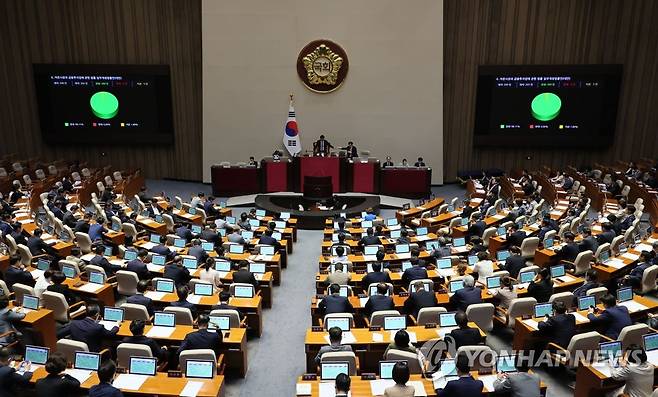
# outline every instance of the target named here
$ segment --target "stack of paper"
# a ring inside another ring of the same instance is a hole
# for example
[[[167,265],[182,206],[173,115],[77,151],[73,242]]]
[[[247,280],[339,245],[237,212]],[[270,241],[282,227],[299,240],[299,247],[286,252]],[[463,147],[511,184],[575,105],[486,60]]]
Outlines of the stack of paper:
[[[628,252],[623,254],[622,253],[621,257],[634,261],[638,260],[640,255],[634,254]]]
[[[196,295],[192,294],[187,297],[187,301],[193,304],[199,304],[201,300],[202,296],[200,295]]]
[[[351,344],[356,342],[356,339],[350,331],[346,332],[342,332],[342,338],[341,343],[345,345],[346,344]],[[330,344],[329,338],[328,334],[324,336],[325,341],[326,339],[327,344]]]
[[[146,334],[147,337],[154,338],[167,338],[172,334],[175,329],[175,327],[153,326]]]
[[[312,393],[312,385],[309,383],[297,383],[296,386],[296,395],[301,396],[310,396]]]
[[[203,382],[195,381],[187,381],[186,385],[179,395],[182,397],[196,397],[199,391],[200,391],[204,384]]]
[[[576,323],[585,323],[589,322],[589,319],[585,316],[584,316],[579,313],[575,312],[571,314],[573,314],[576,320]]]
[[[150,272],[161,272],[164,268],[164,266],[152,264],[153,263],[149,263],[148,262],[147,267]]]
[[[606,265],[618,269],[624,268],[625,264],[622,260],[616,258],[612,258],[603,263]]]
[[[424,385],[422,381],[410,381],[406,383],[408,386],[412,386],[416,389],[415,390],[414,396],[418,396],[422,397],[423,396],[427,396],[427,393],[424,387]]]
[[[484,385],[484,389],[490,392],[494,392],[494,385],[493,387],[494,382],[497,378],[497,375],[478,375],[478,380],[482,381]]]
[[[631,301],[622,302],[618,304],[621,306],[625,306],[629,311],[629,312],[633,313],[647,309],[647,307],[635,301],[629,300]]]
[[[149,298],[153,300],[162,300],[163,298],[166,294],[165,292],[151,291],[147,291],[144,295]]]
[[[125,390],[139,390],[143,384],[149,377],[146,375],[120,374],[113,380],[113,386],[120,389]]]
[[[94,253],[90,253],[82,256],[79,258],[82,259],[84,261],[88,262],[95,257],[96,254]]]
[[[602,361],[604,362],[600,362],[592,364],[592,367],[602,374],[607,377],[611,377],[612,376],[611,372],[611,368],[609,362],[607,361]]]
[[[378,343],[383,342],[384,339],[382,334],[378,332],[375,332],[371,334],[371,335],[373,342]]]
[[[112,321],[101,320],[100,322],[99,320],[99,324],[103,325],[103,326],[106,330],[111,331],[115,326],[119,326],[120,325],[116,322]]]
[[[390,379],[378,379],[376,380],[372,380],[370,381],[371,393],[373,396],[377,396],[384,395],[386,387],[387,388],[395,385],[395,381],[394,381]]]
[[[523,323],[531,328],[535,330],[538,330],[538,322],[533,319],[525,319],[527,320],[522,320]]]
[[[87,370],[71,369],[66,369],[65,372],[67,374],[78,380],[81,384],[91,377],[92,371]]]
[[[87,283],[77,288],[82,291],[92,293],[96,293],[96,292],[104,287],[104,285],[92,283]]]

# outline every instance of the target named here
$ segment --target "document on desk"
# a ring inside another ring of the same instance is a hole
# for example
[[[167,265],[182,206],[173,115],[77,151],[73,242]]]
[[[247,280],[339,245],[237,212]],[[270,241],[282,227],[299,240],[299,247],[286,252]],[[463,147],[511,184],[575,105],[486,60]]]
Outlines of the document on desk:
[[[446,335],[447,335],[452,332],[452,330],[459,328],[457,327],[440,327],[437,329],[437,333],[442,339],[446,337]]]
[[[494,385],[493,387],[494,382],[497,378],[497,375],[479,375],[477,379],[478,380],[482,381],[484,385],[484,389],[485,389],[490,392],[494,392]]]
[[[624,258],[634,261],[638,260],[639,259],[639,255],[627,252],[627,253],[622,254],[621,257]]]
[[[30,273],[32,276],[34,280],[36,280],[42,277],[44,273],[44,271],[37,269],[33,269],[35,270],[30,271]]]
[[[90,253],[81,256],[80,259],[87,262],[89,262],[97,255],[94,253]]]
[[[165,292],[152,291],[148,291],[143,295],[153,300],[162,300],[166,294]]]
[[[199,391],[200,391],[204,384],[203,382],[195,381],[188,381],[183,389],[180,393],[179,396],[184,397],[196,397]]]
[[[653,247],[651,245],[642,243],[634,247],[634,250],[639,252],[646,251],[652,251]]]
[[[153,326],[146,334],[147,337],[156,338],[166,338],[170,336],[172,336],[171,335],[175,329],[175,327],[156,326]]]
[[[424,235],[420,236],[416,236],[416,240],[419,241],[425,241],[430,239],[432,238],[428,235]]]
[[[92,371],[87,370],[71,369],[66,369],[64,372],[79,381],[80,383],[81,384],[91,377]]]
[[[150,376],[144,375],[122,374],[119,374],[115,379],[112,384],[116,388],[124,390],[139,390],[143,384],[148,378]]]
[[[319,383],[318,387],[319,391],[319,397],[334,397],[336,396],[335,391],[335,384],[332,380],[331,382],[323,382]],[[352,396],[351,392],[352,391],[348,392],[348,396]]]
[[[369,299],[369,297],[365,297],[364,298],[360,298],[359,297],[360,307],[364,308]]]
[[[297,383],[296,386],[296,395],[299,396],[310,396],[312,393],[312,387],[311,383]]]
[[[592,367],[602,374],[607,377],[611,377],[612,376],[610,363],[607,361],[603,361],[605,362],[600,362],[592,364]]]
[[[192,294],[187,297],[187,301],[193,304],[199,304],[201,300],[202,296],[200,295],[196,295]]]
[[[110,263],[116,266],[123,266],[127,263],[122,259],[112,259],[108,261],[110,262]]]
[[[364,261],[369,262],[373,262],[377,261],[376,255],[363,255],[362,257]]]
[[[507,215],[501,214],[497,214],[490,217],[494,219],[496,220],[499,220],[504,218]]]
[[[589,321],[589,319],[585,316],[579,313],[575,312],[574,313],[570,313],[574,315],[577,324],[580,323],[588,323]]]
[[[647,307],[635,301],[630,301],[622,302],[617,305],[624,306],[629,310],[629,312],[633,313],[647,309]]]
[[[120,323],[112,321],[101,320],[100,322],[99,320],[99,324],[103,325],[103,326],[106,330],[111,331],[114,327],[118,327]]]
[[[647,356],[647,361],[653,365],[655,366],[658,365],[658,350],[652,350],[646,352]]]
[[[156,246],[156,244],[151,242],[145,242],[140,245],[141,247],[147,250],[149,250]]]
[[[407,332],[409,336],[410,342],[415,343],[417,342],[416,332],[408,331]],[[390,333],[390,339],[392,342],[395,338],[395,334],[397,333],[397,330],[391,330]]]
[[[387,388],[395,385],[395,381],[391,379],[378,379],[376,380],[372,380],[370,381],[371,393],[373,396],[377,396],[384,395],[386,387]]]
[[[383,339],[383,334],[378,332],[375,332],[371,334],[371,335],[373,342],[378,343],[383,342],[384,338]]]
[[[538,330],[538,325],[539,323],[533,319],[525,319],[527,320],[522,320],[523,323],[534,330]]]
[[[616,269],[620,269],[624,267],[625,265],[625,263],[621,260],[616,258],[612,258],[603,263],[605,264],[604,265],[615,268]]]
[[[415,390],[414,395],[415,396],[421,397],[423,396],[427,396],[427,393],[425,389],[424,385],[422,381],[411,381],[407,382],[407,385],[413,386]]]
[[[89,283],[84,284],[84,285],[77,287],[78,290],[91,293],[95,293],[97,292],[105,286],[101,284]]]
[[[153,263],[148,263],[147,265],[147,269],[151,272],[162,272],[164,268],[164,266],[152,264]]]

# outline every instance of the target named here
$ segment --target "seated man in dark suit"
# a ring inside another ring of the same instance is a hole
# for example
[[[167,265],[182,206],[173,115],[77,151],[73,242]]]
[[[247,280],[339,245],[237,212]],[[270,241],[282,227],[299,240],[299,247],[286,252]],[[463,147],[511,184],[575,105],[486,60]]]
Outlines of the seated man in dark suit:
[[[106,330],[104,326],[98,323],[100,316],[100,309],[98,305],[92,304],[87,304],[86,309],[86,318],[71,321],[68,330],[72,339],[78,341],[86,343],[91,352],[100,352],[102,345],[103,338],[114,338],[119,330],[118,326],[113,327],[112,330]]]
[[[22,229],[22,225],[18,222],[13,225],[13,230],[10,234],[16,243],[17,244],[21,244],[26,245],[27,243],[27,238],[24,233],[23,235]]]
[[[191,231],[186,225],[182,224],[177,228],[175,230],[175,234],[179,237],[186,240],[189,243],[194,237],[193,233]]]
[[[347,297],[340,296],[340,286],[337,284],[331,284],[329,288],[330,295],[323,298],[318,304],[318,309],[321,315],[329,314],[334,313],[353,313],[353,307],[349,301]]]
[[[0,347],[0,396],[4,397],[15,396],[17,392],[16,387],[28,387],[33,374],[33,369],[27,363],[23,364],[27,371],[20,375],[13,366],[10,366],[10,363],[13,359],[13,354],[7,347]]]
[[[47,291],[59,293],[63,295],[70,306],[75,303],[79,300],[74,293],[70,289],[68,285],[62,283],[67,279],[63,272],[59,271],[55,271],[51,278],[52,284],[47,287]]]
[[[208,217],[216,217],[218,216],[220,212],[215,208],[214,203],[215,197],[213,196],[209,196],[203,205],[203,208],[206,213],[207,218]]]
[[[217,225],[213,222],[203,229],[199,235],[199,238],[212,243],[216,245],[221,244],[221,237],[218,233],[216,229],[217,229]]]
[[[236,310],[238,313],[240,319],[242,319],[242,313],[239,308],[231,305],[229,303],[231,297],[230,293],[226,291],[219,292],[219,303],[211,308],[211,310]]]
[[[463,206],[462,211],[460,215],[461,218],[470,218],[471,214],[476,211],[476,208],[470,205],[470,200],[467,199],[463,201]]]
[[[126,266],[126,270],[136,273],[140,280],[151,279],[150,273],[147,266],[145,262],[148,254],[147,250],[141,249],[138,252],[138,257],[128,262]]]
[[[625,327],[633,324],[628,309],[624,306],[616,305],[616,300],[614,296],[609,294],[603,296],[600,300],[604,307],[602,313],[599,308],[589,309],[588,319],[590,320],[592,326],[603,330],[604,335],[614,340],[618,338],[620,331]]]
[[[374,236],[374,231],[372,227],[369,227],[366,231],[366,235],[362,237],[358,244],[362,247],[368,245],[377,245],[381,244],[379,237]]]
[[[41,237],[43,233],[42,229],[37,228],[33,232],[32,236],[28,238],[27,242],[27,246],[33,256],[42,255],[42,254],[55,255],[54,249],[44,242]]]
[[[83,219],[78,220],[76,223],[74,229],[73,227],[74,232],[88,233],[89,232],[91,217],[92,219],[92,214],[90,213],[86,213],[83,215]]]
[[[597,236],[597,240],[599,244],[600,245],[606,243],[611,243],[614,238],[616,235],[613,229],[612,223],[606,222],[602,224],[602,233]]]
[[[273,237],[272,238],[273,232],[272,230],[268,228],[261,236],[258,242],[258,244],[262,244],[274,246],[275,248],[275,252],[279,250],[281,248],[281,244]]]
[[[408,286],[410,282],[415,280],[422,279],[427,279],[428,277],[426,268],[420,267],[419,262],[417,258],[411,258],[410,262],[413,266],[405,270],[401,278],[402,282],[404,286]]]
[[[547,232],[554,230],[553,229],[550,225],[548,220],[543,218],[540,224],[540,229],[537,236],[541,242],[543,240]]]
[[[197,320],[198,327],[197,331],[187,334],[184,340],[177,351],[177,355],[186,350],[203,349],[210,349],[214,351],[216,355],[219,355],[223,340],[223,332],[208,332],[209,316],[205,314],[200,314]]]
[[[12,255],[9,260],[10,264],[6,271],[5,270],[4,280],[8,288],[13,292],[13,284],[19,283],[31,286],[35,286],[35,281],[30,272],[26,270],[24,266],[20,263],[20,257],[16,255]]]
[[[487,227],[487,225],[482,218],[481,214],[480,216],[474,216],[473,218],[474,222],[469,226],[467,233],[467,237],[469,240],[473,237],[482,237],[484,231]]]
[[[468,253],[469,256],[473,255],[477,255],[480,252],[488,251],[486,245],[485,247],[482,238],[477,236],[473,236],[472,238],[471,236],[470,243],[471,247]]]
[[[625,216],[621,222],[620,223],[620,227],[622,232],[624,232],[630,228],[635,220],[636,219],[634,214],[636,210],[634,205],[629,205],[626,209]]]
[[[458,348],[462,346],[478,345],[482,343],[483,339],[478,328],[472,328],[468,326],[468,318],[464,311],[458,311],[455,315],[455,320],[457,324],[458,328],[451,331],[450,334],[455,342],[455,348]]]
[[[160,236],[160,239],[159,244],[151,248],[151,252],[161,255],[166,257],[166,260],[172,260],[175,255],[175,253],[166,246],[166,237],[164,236]]]
[[[527,288],[528,296],[536,299],[538,303],[544,303],[548,301],[553,293],[554,288],[549,269],[544,267],[540,269],[534,280],[530,282]]]
[[[649,251],[642,251],[639,258],[638,263],[634,267],[629,274],[626,275],[622,278],[621,283],[626,286],[630,286],[634,288],[640,288],[641,286],[643,275],[645,270],[652,266],[652,261],[651,263],[652,256]]]
[[[567,308],[563,301],[554,301],[552,304],[553,312],[553,316],[547,316],[546,321],[539,322],[538,327],[541,334],[548,337],[549,340],[564,348],[568,347],[570,340],[576,333],[576,323],[574,315],[566,313]]]
[[[573,262],[576,258],[580,251],[578,244],[575,243],[575,235],[571,232],[564,232],[564,239],[567,244],[560,249],[556,251],[557,256],[558,260],[565,261]]]
[[[457,309],[465,312],[469,305],[477,303],[482,303],[482,296],[481,298],[482,291],[479,287],[475,287],[475,282],[473,276],[468,275],[463,278],[464,287],[456,292],[451,296],[449,300],[452,306]]]
[[[585,274],[585,283],[577,288],[573,291],[574,297],[574,303],[576,304],[579,297],[583,297],[587,295],[587,291],[591,289],[596,288],[602,286],[598,282],[598,272],[594,269],[589,269]]]
[[[527,236],[525,232],[519,229],[519,226],[514,222],[510,227],[510,228],[506,237],[506,242],[509,247],[514,246],[520,247],[523,241]]]
[[[98,241],[102,240],[103,234],[108,232],[108,230],[105,226],[105,221],[103,217],[98,217],[95,223],[91,224],[89,228],[88,235],[92,242]]]
[[[372,271],[364,276],[362,280],[362,287],[364,291],[368,290],[369,285],[376,283],[391,283],[390,276],[388,272],[382,272],[382,264],[379,260],[380,256],[383,260],[384,256],[384,251],[378,251],[377,256],[379,261],[371,263]]]
[[[169,306],[177,307],[188,308],[191,312],[193,318],[197,318],[197,310],[195,305],[187,300],[190,291],[188,285],[182,285],[177,287],[176,292],[178,297],[178,301],[172,302]]]
[[[417,284],[415,287],[415,291],[410,291],[410,295],[406,300],[404,304],[404,309],[407,314],[417,317],[420,309],[427,307],[436,307],[438,304],[435,294],[431,291],[425,290],[424,284]]]
[[[192,241],[192,245],[189,249],[188,251],[188,255],[193,256],[197,259],[197,263],[205,263],[205,261],[208,257],[208,255],[201,245],[201,241],[198,239],[193,239]]]
[[[116,271],[121,270],[121,266],[111,264],[108,259],[103,256],[105,248],[103,245],[99,245],[94,249],[95,255],[90,261],[90,265],[101,267],[105,272],[108,277],[113,276]]]
[[[64,224],[65,225],[74,228],[77,222],[77,219],[75,215],[79,208],[77,205],[72,205],[74,206],[71,206],[70,210],[65,213],[62,220]]]
[[[580,252],[590,250],[593,254],[598,249],[599,243],[596,237],[592,236],[592,232],[589,227],[585,227],[582,232],[583,238],[579,244],[579,248]]]
[[[448,382],[443,389],[436,389],[437,397],[451,397],[455,396],[464,397],[478,397],[482,396],[482,392],[484,385],[482,381],[474,379],[470,373],[469,358],[466,352],[462,352],[456,356],[455,364],[459,378]]]
[[[182,265],[183,260],[181,256],[176,256],[171,263],[167,264],[164,270],[163,277],[170,279],[174,281],[176,286],[187,285],[192,278],[188,269]]]
[[[137,293],[127,298],[126,302],[132,304],[136,304],[144,306],[147,310],[150,317],[154,314],[154,306],[151,298],[144,296],[144,294],[147,290],[150,282],[145,280],[140,280],[137,285]]]
[[[394,310],[395,308],[394,303],[392,297],[386,295],[388,291],[388,286],[382,282],[377,285],[377,294],[371,295],[366,303],[364,310],[364,312],[369,318],[373,312],[384,310]]]
[[[249,264],[247,260],[243,260],[239,262],[239,269],[232,274],[234,284],[235,283],[242,283],[249,284],[253,285],[256,290],[258,289],[258,282],[255,277],[254,274],[249,271]]]
[[[521,255],[521,251],[519,247],[515,246],[511,246],[509,249],[510,255],[506,260],[504,266],[499,265],[502,270],[506,270],[510,273],[510,277],[514,278],[518,278],[518,274],[522,268],[526,267],[525,259]]]
[[[166,357],[167,350],[166,346],[160,347],[158,343],[154,340],[148,337],[144,336],[145,321],[141,319],[137,319],[132,321],[129,328],[133,336],[128,336],[123,338],[122,343],[129,343],[145,345],[149,347],[151,351],[153,357],[156,357],[163,361]]]

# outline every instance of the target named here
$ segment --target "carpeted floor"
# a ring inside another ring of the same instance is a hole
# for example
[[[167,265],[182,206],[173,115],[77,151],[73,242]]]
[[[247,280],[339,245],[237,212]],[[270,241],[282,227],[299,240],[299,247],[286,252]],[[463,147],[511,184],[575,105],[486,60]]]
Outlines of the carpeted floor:
[[[310,327],[310,300],[314,293],[314,281],[322,236],[322,231],[308,231],[300,230],[293,254],[289,257],[288,268],[283,272],[281,285],[273,290],[273,309],[264,310],[263,327],[264,331],[262,337],[248,340],[248,356],[249,370],[246,378],[227,380],[225,397],[248,397],[265,395],[276,396],[295,396],[295,379],[305,371],[304,349],[304,338],[306,330]],[[169,197],[180,196],[187,202],[190,196],[202,192],[210,195],[211,187],[205,184],[162,180],[148,180],[147,185],[150,194],[156,194],[162,191]],[[563,371],[552,371],[538,370],[543,380],[548,386],[547,396],[573,396],[573,391],[568,387],[569,379]],[[503,331],[490,334],[487,338],[487,344],[497,351],[511,349],[511,333]],[[464,196],[465,190],[458,185],[453,184],[432,188],[433,192],[438,196],[448,199]],[[394,217],[394,210],[382,210],[381,216]],[[249,208],[234,208],[234,213],[239,213]]]

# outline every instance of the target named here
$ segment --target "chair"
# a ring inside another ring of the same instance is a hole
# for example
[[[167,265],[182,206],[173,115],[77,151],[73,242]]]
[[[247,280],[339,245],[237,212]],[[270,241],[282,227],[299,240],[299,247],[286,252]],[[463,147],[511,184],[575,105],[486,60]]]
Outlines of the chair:
[[[340,352],[330,352],[324,353],[321,357],[321,362],[347,362],[349,369],[349,375],[353,376],[357,375],[357,359],[355,353],[346,351],[342,351]]]
[[[609,251],[610,247],[610,244],[608,243],[603,243],[605,244],[601,244],[597,249],[594,255],[594,257],[598,263],[600,261],[600,257],[603,252],[608,251]]]
[[[43,169],[38,169],[35,171],[35,175],[37,179],[42,180],[46,179],[46,177],[45,173]]]
[[[9,254],[12,255],[16,254],[16,253],[18,249],[17,245],[14,239],[11,235],[7,234],[5,237],[5,242],[9,251]]]
[[[593,331],[574,335],[566,349],[552,342],[547,345],[555,349],[555,353],[552,353],[551,356],[564,366],[571,368],[577,368],[583,358],[598,351],[598,346],[601,336],[598,332]]]
[[[88,178],[91,176],[91,172],[90,171],[88,168],[83,168],[81,171],[83,177]]]
[[[125,368],[129,368],[130,357],[134,356],[143,357],[153,357],[152,352],[149,346],[144,344],[124,343],[120,343],[117,347],[117,366]]]
[[[75,232],[76,242],[83,254],[87,254],[92,252],[92,242],[88,234],[80,232]]]
[[[370,326],[374,326],[383,327],[385,318],[391,316],[398,316],[400,315],[399,311],[395,310],[382,310],[380,311],[376,311],[371,314],[370,319],[366,321],[366,325]]]
[[[69,306],[63,294],[49,291],[44,291],[42,297],[43,307],[53,311],[55,320],[61,323],[67,323],[72,319],[86,316],[86,311],[85,302],[81,301]]]
[[[22,244],[17,244],[17,251],[20,257],[20,263],[25,266],[30,266],[32,262],[33,258],[33,257],[28,247]]]
[[[388,289],[389,295],[392,296],[394,291],[394,287],[392,283],[384,283],[387,285]],[[370,296],[371,296],[370,293],[371,288],[375,287],[380,283],[373,283],[369,284],[367,291],[364,291]]]
[[[529,259],[533,258],[538,247],[540,241],[538,237],[529,237],[524,239],[520,247],[521,251],[521,256],[525,259]]]
[[[237,310],[229,309],[216,309],[208,313],[212,316],[229,316],[229,328],[238,328],[243,327],[244,324],[240,322],[240,315]]]
[[[5,297],[11,297],[13,294],[9,289],[7,285],[4,280],[0,280],[0,289]],[[17,285],[19,284],[14,284],[14,288]]]
[[[411,374],[421,374],[424,370],[418,358],[417,354],[406,351],[399,350],[395,349],[389,349],[384,359],[386,360],[401,361],[407,361],[408,366]]]
[[[185,372],[186,368],[186,364],[188,360],[204,360],[211,361],[217,363],[217,358],[215,352],[211,349],[193,349],[187,350],[181,352],[179,356],[179,364],[181,371]]]
[[[414,319],[416,324],[420,326],[430,323],[439,324],[439,315],[442,313],[446,313],[448,310],[444,307],[427,307],[425,308],[421,308],[416,319]]]
[[[169,306],[164,308],[165,312],[175,313],[175,320],[177,325],[193,325],[194,321],[190,308]]]
[[[73,363],[75,359],[75,353],[80,351],[85,352],[89,352],[88,346],[86,343],[69,339],[59,339],[56,344],[56,351],[62,354],[66,357],[67,362]]]
[[[519,270],[519,274],[523,272],[532,271],[536,274],[538,274],[540,270],[541,269],[537,266],[535,265],[531,265],[522,268]]]
[[[32,185],[32,181],[30,176],[28,174],[24,174],[26,175],[23,175],[23,179],[26,185],[28,186]]]
[[[131,296],[137,294],[137,285],[139,281],[137,274],[131,271],[121,270],[116,272],[117,286],[117,292],[121,295]]]
[[[146,307],[142,305],[138,304],[127,303],[123,303],[120,307],[124,309],[124,319],[128,321],[132,321],[140,319],[145,321],[149,321],[150,317]]]
[[[71,175],[72,178],[74,182],[79,182],[81,181],[81,177],[80,173],[76,172],[73,172]]]
[[[327,326],[327,320],[333,318],[349,318],[350,320],[351,327],[355,326],[354,325],[354,318],[352,314],[350,313],[329,313],[331,314],[326,314],[322,320],[322,321],[321,325],[326,328]]]
[[[490,238],[494,236],[498,230],[494,227],[490,227],[484,230],[482,237],[484,247],[488,247]]]
[[[641,287],[640,294],[646,294],[655,290],[656,288],[656,280],[658,273],[658,265],[652,265],[644,270],[642,277],[641,283]]]
[[[466,312],[467,317],[469,321],[476,323],[479,328],[487,332],[493,330],[493,319],[495,311],[494,305],[490,303],[481,303],[477,304],[472,304],[467,307]]]
[[[107,275],[104,268],[101,267],[96,265],[87,265],[85,268],[85,273],[89,274],[91,271],[102,273],[105,278],[106,279],[107,279]]]
[[[587,291],[586,294],[588,296],[594,296],[597,302],[605,295],[608,294],[608,289],[605,287],[595,287],[597,288],[592,288]]]
[[[566,291],[568,292],[555,293],[551,295],[548,302],[550,303],[557,302],[563,302],[565,305],[567,309],[569,309],[573,306],[574,302],[574,296],[572,292]]]
[[[58,265],[60,270],[63,269],[64,265],[68,266],[74,269],[74,275],[78,275],[81,273],[79,268],[78,263],[75,262],[70,260],[63,259],[58,261]]]
[[[24,284],[18,283],[16,283],[12,285],[12,286],[14,293],[14,298],[17,303],[22,304],[23,299],[24,295],[30,295],[35,296],[35,292],[33,287]]]
[[[491,372],[494,366],[496,353],[488,346],[484,345],[471,345],[467,346],[462,346],[458,348],[455,357],[456,357],[461,353],[467,354],[468,357],[473,359],[474,364],[471,368],[472,371],[485,372]]]
[[[517,298],[512,300],[508,309],[500,307],[497,308],[498,313],[495,315],[494,319],[506,327],[513,329],[515,324],[515,320],[517,317],[528,316],[532,316],[534,313],[534,307],[537,303],[536,299],[531,297],[526,297],[524,298]]]
[[[162,214],[162,218],[167,227],[167,232],[173,232],[175,229],[175,223],[172,216],[168,214]]]
[[[120,171],[115,171],[113,174],[113,176],[114,180],[118,182],[119,181],[123,180],[123,179],[122,175]]]
[[[451,200],[450,205],[454,208],[456,208],[457,203],[459,199],[458,197],[455,197]]]
[[[610,245],[610,249],[612,253],[618,254],[619,252],[619,245],[623,242],[624,238],[624,235],[618,235],[620,236],[616,236],[612,241]]]
[[[634,344],[639,346],[643,346],[643,335],[644,335],[652,331],[647,324],[641,323],[637,323],[625,327],[621,330],[617,340],[622,342],[622,349],[626,349],[630,346]]]
[[[51,165],[48,166],[48,171],[51,176],[57,175],[58,173],[56,166],[51,164]]]
[[[561,262],[570,264],[574,266],[574,270],[571,272],[575,275],[581,275],[591,268],[590,264],[594,256],[591,250],[585,250],[587,251],[580,252],[577,256],[573,262],[565,261],[567,260],[562,260]]]
[[[542,243],[544,243],[548,240],[554,240],[557,233],[555,230],[551,230],[551,231],[546,232],[543,240]]]
[[[434,292],[434,282],[430,279],[418,279],[420,280],[415,280],[411,281],[408,287],[408,292],[411,293],[416,291],[416,287],[419,285],[423,285],[426,290],[428,290],[428,285],[429,287],[429,292]]]
[[[130,237],[134,240],[133,241],[137,239],[138,237],[138,233],[134,225],[129,223],[123,223],[121,226],[121,230],[125,233],[126,237]]]

